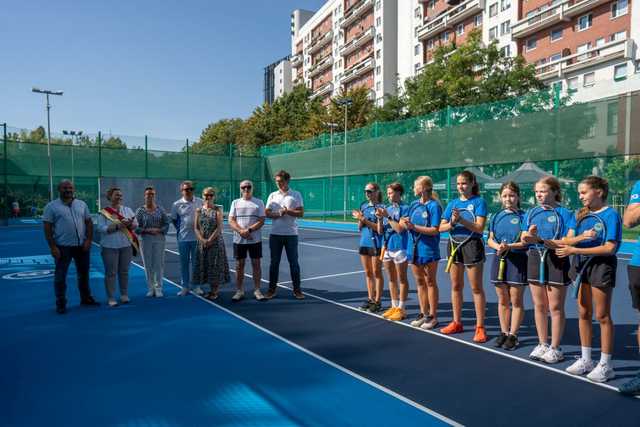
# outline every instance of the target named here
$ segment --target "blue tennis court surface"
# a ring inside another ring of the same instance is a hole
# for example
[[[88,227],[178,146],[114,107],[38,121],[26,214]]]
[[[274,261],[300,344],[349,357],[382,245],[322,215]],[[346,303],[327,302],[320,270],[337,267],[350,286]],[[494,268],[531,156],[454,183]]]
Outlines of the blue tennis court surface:
[[[527,313],[521,333],[521,348],[512,353],[494,349],[491,342],[479,346],[471,342],[474,311],[467,286],[462,320],[467,331],[453,338],[412,328],[406,323],[393,323],[355,309],[367,296],[357,250],[357,236],[347,229],[302,229],[300,251],[305,301],[296,301],[291,295],[286,256],[281,265],[280,288],[276,299],[262,303],[250,299],[234,304],[230,301],[234,286],[226,284],[216,305],[192,296],[181,298],[174,296],[178,289],[167,281],[165,299],[146,299],[143,270],[132,265],[130,286],[131,304],[113,309],[79,307],[74,278],[69,279],[70,312],[63,317],[54,313],[50,257],[38,226],[0,228],[0,284],[5,290],[0,308],[2,339],[0,350],[5,373],[1,376],[3,425],[115,425],[130,426],[267,425],[429,425],[458,423],[465,425],[596,425],[635,425],[640,399],[622,397],[614,388],[640,370],[636,333],[638,317],[631,308],[626,283],[626,256],[621,256],[613,313],[616,330],[614,361],[617,378],[603,387],[562,372],[579,352],[575,301],[567,299],[567,328],[562,345],[568,360],[558,365],[543,365],[526,359],[536,341],[530,296],[525,292]],[[101,260],[98,246],[92,249],[91,287],[98,301],[105,302]],[[445,323],[451,319],[450,286],[441,264],[438,279],[440,290],[440,322]],[[491,338],[499,332],[495,293],[487,279],[487,331]],[[166,275],[169,282],[179,282],[175,239],[168,240]],[[409,320],[418,313],[414,282],[410,281]],[[262,274],[267,277],[269,248],[265,245]],[[231,235],[225,234],[227,253],[231,257]]]

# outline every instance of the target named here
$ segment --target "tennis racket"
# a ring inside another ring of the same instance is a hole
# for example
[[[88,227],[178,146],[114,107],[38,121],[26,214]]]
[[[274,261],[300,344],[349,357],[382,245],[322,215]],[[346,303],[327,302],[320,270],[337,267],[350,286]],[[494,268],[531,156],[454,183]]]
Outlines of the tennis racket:
[[[380,261],[383,261],[385,255],[387,250],[388,243],[390,239],[396,232],[391,225],[387,223],[383,229],[383,245],[381,251],[380,257]],[[392,206],[388,207],[390,208],[385,208],[389,214],[389,219],[395,222],[399,222],[399,218],[400,208],[396,209]]]
[[[588,214],[577,222],[576,231],[576,235],[581,235],[592,230],[595,235],[587,240],[580,242],[576,247],[594,247],[603,245],[606,241],[607,230],[604,222],[599,216],[592,214]],[[580,255],[575,255],[574,261],[579,269],[576,277],[572,285],[572,295],[576,300],[578,297],[583,274],[590,263],[594,256]]]
[[[371,222],[377,222],[377,218],[375,214],[378,208],[384,208],[384,206],[380,204],[373,204],[368,201],[362,202],[359,209],[363,216],[363,218]],[[366,227],[370,229],[371,238],[374,250],[377,251],[379,247],[377,239],[378,235],[377,231],[370,227]]]
[[[518,212],[508,209],[504,209],[492,218],[491,228],[495,242],[510,244],[518,242],[520,240],[521,228],[521,217]],[[506,259],[510,250],[508,249],[499,256],[499,264],[497,280],[500,281],[505,281],[505,273]]]
[[[460,248],[464,246],[473,236],[473,232],[465,227],[461,222],[457,222],[450,231],[449,243],[450,247],[450,253],[445,270],[448,273],[452,267],[455,256]],[[472,223],[475,223],[476,217],[472,211],[465,209],[458,209],[460,220],[465,220]]]
[[[555,240],[559,239],[562,228],[562,220],[554,208],[548,205],[540,205],[530,210],[527,222],[530,226],[535,225],[537,229],[537,235],[542,241],[533,245],[540,257],[539,272],[539,283],[546,284],[546,268],[545,261],[548,254],[549,250],[544,244],[544,240]]]

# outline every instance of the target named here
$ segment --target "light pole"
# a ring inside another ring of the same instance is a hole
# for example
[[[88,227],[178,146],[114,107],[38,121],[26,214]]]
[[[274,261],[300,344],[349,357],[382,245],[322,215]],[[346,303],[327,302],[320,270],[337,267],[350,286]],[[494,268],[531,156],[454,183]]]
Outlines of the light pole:
[[[347,211],[347,146],[347,132],[348,128],[347,115],[348,107],[353,104],[353,100],[350,98],[343,98],[336,101],[337,104],[344,107],[344,159],[343,190],[344,194],[343,207],[343,220],[346,221]]]
[[[75,144],[79,143],[78,142],[78,138],[83,135],[83,131],[77,131],[73,130],[67,131],[68,130],[64,130],[62,131],[64,135],[68,135],[72,137],[71,142],[72,140],[71,149],[71,180],[74,184],[75,186],[74,172],[74,138],[75,140]]]
[[[49,185],[49,191],[50,201],[54,200],[53,199],[53,189],[52,166],[51,149],[50,120],[50,109],[49,96],[51,95],[62,96],[64,92],[60,91],[45,90],[33,87],[31,92],[45,94],[46,96],[47,122],[47,134],[48,138],[47,145],[48,165]]]
[[[330,130],[330,153],[329,178],[329,192],[328,190],[329,195],[332,195],[332,191],[333,169],[333,138],[334,130],[340,126],[336,123],[324,123]],[[332,204],[329,206],[332,208]],[[328,209],[331,211],[333,209]]]

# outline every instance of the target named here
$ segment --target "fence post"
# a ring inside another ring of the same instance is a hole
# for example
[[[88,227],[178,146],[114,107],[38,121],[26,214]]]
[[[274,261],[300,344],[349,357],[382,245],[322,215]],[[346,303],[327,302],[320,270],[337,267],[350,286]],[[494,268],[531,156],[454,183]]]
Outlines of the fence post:
[[[4,189],[4,193],[5,221],[7,226],[9,223],[8,186],[8,150],[7,143],[8,145],[7,136],[7,124],[3,122],[3,171]]]
[[[149,178],[148,161],[148,137],[146,134],[144,138],[145,144],[145,178],[147,179]]]
[[[229,148],[228,152],[229,164],[229,187],[230,193],[228,194],[231,194],[233,187],[233,144],[230,143],[228,144]]]
[[[187,137],[186,142],[186,179],[189,180],[190,178],[190,152],[189,141]]]
[[[447,172],[446,184],[447,202],[448,203],[451,199],[451,169],[447,168],[446,172]]]
[[[99,162],[98,169],[99,180],[102,176],[102,140],[101,133],[99,130],[97,138],[98,148],[98,164]]]

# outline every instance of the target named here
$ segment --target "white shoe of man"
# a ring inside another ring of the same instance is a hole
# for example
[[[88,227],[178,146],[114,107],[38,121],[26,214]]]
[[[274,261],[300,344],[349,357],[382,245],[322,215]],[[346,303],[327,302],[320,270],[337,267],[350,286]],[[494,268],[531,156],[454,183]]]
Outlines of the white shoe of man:
[[[156,287],[155,292],[155,296],[158,298],[162,298],[163,296],[163,291],[162,287]]]
[[[244,298],[244,291],[242,290],[237,290],[233,296],[231,300],[235,302],[239,301]]]
[[[146,292],[146,297],[153,297],[155,296],[155,292],[154,289],[149,289],[147,293]]]
[[[261,289],[256,289],[254,292],[254,296],[256,300],[261,301],[265,300],[266,299],[265,297],[260,290]]]

